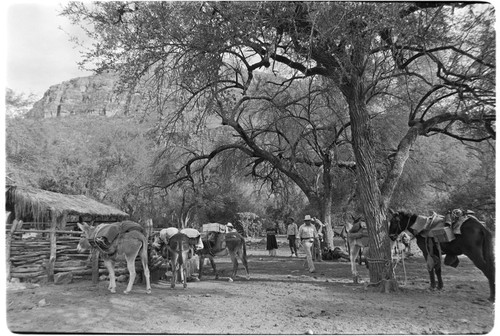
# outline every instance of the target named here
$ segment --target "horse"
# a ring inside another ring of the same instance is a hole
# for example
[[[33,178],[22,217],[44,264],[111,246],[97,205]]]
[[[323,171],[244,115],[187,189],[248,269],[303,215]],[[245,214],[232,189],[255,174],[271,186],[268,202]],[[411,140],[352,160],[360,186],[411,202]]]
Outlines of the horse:
[[[428,262],[428,269],[430,280],[430,287],[433,291],[436,287],[435,274],[438,282],[437,287],[438,290],[443,288],[443,282],[441,274],[441,252],[446,255],[444,260],[444,264],[453,267],[457,267],[459,263],[457,256],[464,254],[472,261],[477,268],[481,270],[488,280],[490,289],[490,295],[489,300],[494,302],[495,298],[495,272],[492,236],[491,232],[481,223],[474,217],[470,217],[464,221],[460,228],[460,234],[456,234],[454,239],[449,242],[439,242],[433,243],[433,239],[426,237],[412,229],[412,225],[416,222],[418,215],[412,214],[401,211],[397,212],[390,210],[391,216],[389,227],[389,236],[393,241],[402,231],[407,230],[416,237],[417,244],[422,251],[424,257]],[[439,257],[428,258],[432,254]],[[428,246],[430,241],[433,246]]]
[[[214,260],[214,256],[225,256],[230,255],[233,266],[233,271],[231,277],[228,278],[231,283],[236,276],[238,265],[237,255],[240,258],[246,271],[246,277],[248,281],[249,275],[245,240],[243,236],[237,232],[222,233],[217,232],[215,233],[216,239],[215,243],[209,241],[207,236],[202,236],[203,244],[203,249],[198,250],[199,258],[199,279],[201,280],[205,257],[209,259],[215,274],[215,279],[218,279],[218,274]],[[222,246],[225,241],[225,247],[217,248],[218,246]]]
[[[341,232],[341,236],[344,240],[349,255],[351,266],[351,270],[353,278],[353,283],[359,283],[359,275],[356,264],[356,260],[359,255],[359,264],[361,265],[364,259],[366,267],[368,267],[367,260],[362,255],[367,253],[368,249],[368,245],[366,239],[363,239],[362,234],[351,233],[351,231],[356,224],[361,225],[361,218],[358,218],[352,223],[347,222],[344,226]],[[362,229],[360,228],[359,233]]]
[[[171,284],[171,288],[175,288],[178,273],[180,273],[181,280],[185,289],[187,286],[187,264],[189,248],[189,237],[185,234],[180,232],[170,237],[168,244],[166,246],[169,252],[172,270]]]
[[[118,256],[124,256],[126,260],[129,273],[129,281],[124,293],[127,294],[131,291],[136,277],[135,264],[136,257],[140,254],[144,274],[146,281],[146,290],[147,294],[151,294],[150,276],[148,265],[148,252],[147,254],[148,243],[147,238],[139,231],[135,230],[119,233],[116,239],[111,243],[110,250],[112,253],[107,253],[94,243],[95,233],[105,226],[114,224],[101,224],[96,227],[89,226],[88,223],[76,223],[82,232],[82,236],[77,247],[78,252],[81,253],[93,248],[100,250],[100,254],[107,269],[109,274],[109,284],[108,288],[111,293],[116,293],[116,281],[114,267],[114,263]],[[127,222],[127,224],[131,223],[140,225],[132,222]]]

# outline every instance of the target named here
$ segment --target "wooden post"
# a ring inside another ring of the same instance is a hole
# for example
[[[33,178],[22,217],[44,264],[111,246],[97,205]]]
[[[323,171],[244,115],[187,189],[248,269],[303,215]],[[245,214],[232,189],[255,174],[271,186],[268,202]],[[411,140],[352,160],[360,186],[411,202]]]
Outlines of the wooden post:
[[[51,282],[54,280],[54,268],[57,255],[56,256],[57,246],[57,238],[56,234],[57,224],[57,218],[56,214],[55,209],[51,208],[50,210],[51,224],[49,235],[50,241],[50,256],[49,261],[47,265],[47,271],[48,281]]]
[[[92,282],[93,284],[97,284],[99,280],[99,252],[96,248],[92,249],[92,257],[91,255],[92,261]]]
[[[17,229],[18,223],[22,228],[22,221],[15,219],[12,223],[10,232],[7,234],[6,241],[6,277],[7,281],[10,281],[11,277],[10,273],[11,267],[10,257],[11,247],[11,241],[14,234],[14,233]]]

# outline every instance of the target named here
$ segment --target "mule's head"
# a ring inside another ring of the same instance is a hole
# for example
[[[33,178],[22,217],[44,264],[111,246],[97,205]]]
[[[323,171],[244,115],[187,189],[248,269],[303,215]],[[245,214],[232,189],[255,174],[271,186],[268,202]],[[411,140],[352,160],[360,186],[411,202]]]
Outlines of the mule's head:
[[[77,251],[80,253],[87,251],[91,248],[90,241],[89,243],[89,238],[93,232],[94,228],[90,226],[86,223],[77,223],[78,226],[82,232],[81,238],[77,247]]]
[[[402,213],[389,210],[389,229],[388,227],[389,238],[393,241],[395,241],[401,232],[405,230],[402,227]]]

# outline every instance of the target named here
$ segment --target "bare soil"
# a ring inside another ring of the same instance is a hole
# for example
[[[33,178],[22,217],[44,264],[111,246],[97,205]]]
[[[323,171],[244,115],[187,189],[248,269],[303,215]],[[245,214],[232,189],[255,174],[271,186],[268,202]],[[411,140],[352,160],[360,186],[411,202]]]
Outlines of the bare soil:
[[[225,334],[477,334],[492,332],[494,324],[494,305],[487,301],[489,291],[486,277],[466,258],[461,256],[459,268],[443,267],[445,289],[431,292],[424,259],[416,255],[399,264],[395,270],[400,286],[399,291],[385,295],[366,285],[369,280],[368,270],[363,266],[358,268],[365,283],[352,284],[350,264],[344,261],[325,261],[316,263],[317,273],[311,275],[304,267],[304,254],[292,258],[284,241],[280,241],[277,257],[269,257],[264,244],[253,244],[247,249],[251,279],[246,281],[244,270],[240,262],[238,276],[233,283],[226,280],[232,268],[229,258],[216,258],[217,266],[225,276],[216,281],[210,267],[204,267],[204,275],[201,281],[188,283],[186,290],[180,284],[171,290],[169,283],[162,281],[152,284],[152,295],[146,294],[144,284],[136,284],[131,294],[122,294],[127,283],[118,283],[117,294],[111,294],[107,289],[107,281],[100,281],[96,286],[88,279],[78,279],[66,285],[7,284],[6,309],[7,325],[11,332],[54,333]]]

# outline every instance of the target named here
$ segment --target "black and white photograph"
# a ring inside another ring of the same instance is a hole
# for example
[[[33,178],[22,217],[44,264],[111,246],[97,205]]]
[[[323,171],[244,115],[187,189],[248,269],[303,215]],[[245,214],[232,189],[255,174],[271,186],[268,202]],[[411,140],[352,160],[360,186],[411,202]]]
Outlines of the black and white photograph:
[[[458,335],[495,333],[496,138],[496,16],[494,2],[350,1],[35,1],[9,0],[2,2],[5,95],[3,139],[5,230],[3,331],[13,334],[331,335]]]

